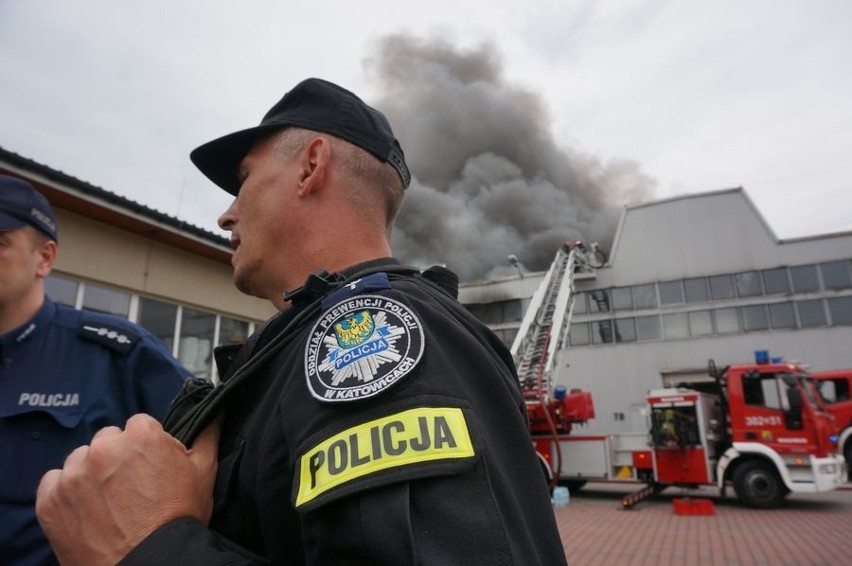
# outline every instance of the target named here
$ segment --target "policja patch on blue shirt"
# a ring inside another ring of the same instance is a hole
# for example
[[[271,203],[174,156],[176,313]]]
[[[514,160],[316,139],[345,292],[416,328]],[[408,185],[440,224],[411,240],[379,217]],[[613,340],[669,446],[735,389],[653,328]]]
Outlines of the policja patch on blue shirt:
[[[424,348],[424,336],[421,322],[409,308],[393,299],[377,295],[351,295],[359,290],[358,282],[370,280],[371,276],[353,283],[351,289],[346,285],[329,296],[343,299],[327,308],[311,331],[306,349],[305,366],[308,388],[316,399],[326,402],[355,401],[375,396],[398,382],[412,371],[420,361]],[[368,281],[374,283],[381,285],[380,281]]]

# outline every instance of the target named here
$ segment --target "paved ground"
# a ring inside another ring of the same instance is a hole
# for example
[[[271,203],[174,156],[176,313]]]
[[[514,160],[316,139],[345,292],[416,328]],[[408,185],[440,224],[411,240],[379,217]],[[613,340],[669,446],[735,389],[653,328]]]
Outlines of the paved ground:
[[[570,566],[591,565],[782,565],[786,566],[823,565],[852,566],[852,485],[847,484],[843,489],[825,494],[790,495],[782,508],[766,511],[748,509],[737,504],[730,489],[725,500],[719,497],[718,490],[703,489],[698,492],[672,488],[627,510],[621,508],[621,496],[642,487],[637,485],[590,484],[571,496],[569,506],[554,509]],[[712,516],[687,516],[674,514],[673,498],[687,496],[712,498],[714,512]]]

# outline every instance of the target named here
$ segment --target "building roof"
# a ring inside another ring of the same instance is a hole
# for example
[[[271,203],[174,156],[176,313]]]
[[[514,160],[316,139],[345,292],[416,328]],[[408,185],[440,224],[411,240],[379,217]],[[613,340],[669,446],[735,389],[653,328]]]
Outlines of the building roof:
[[[119,227],[128,231],[156,241],[177,247],[222,263],[230,264],[231,249],[226,238],[136,202],[0,147],[0,173],[16,176],[25,179],[43,193],[53,206]]]

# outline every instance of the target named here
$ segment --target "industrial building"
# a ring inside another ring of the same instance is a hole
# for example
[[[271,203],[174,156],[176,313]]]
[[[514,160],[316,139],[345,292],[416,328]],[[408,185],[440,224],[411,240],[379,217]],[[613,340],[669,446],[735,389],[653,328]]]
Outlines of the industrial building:
[[[769,350],[769,356],[805,362],[813,371],[852,366],[852,232],[779,240],[741,187],[662,200],[624,208],[606,265],[587,273],[578,273],[574,280],[574,305],[568,333],[559,349],[552,383],[592,392],[597,417],[588,423],[586,433],[645,431],[644,399],[649,390],[681,384],[709,382],[708,361],[713,359],[718,366],[752,361],[756,350]],[[545,274],[520,272],[516,277],[461,285],[460,300],[511,345],[529,301]]]
[[[266,320],[276,311],[269,302],[241,294],[232,284],[231,249],[226,238],[193,226],[9,151],[0,148],[0,174],[16,176],[29,182],[49,200],[57,219],[59,238],[59,255],[52,274],[46,281],[47,295],[57,303],[118,315],[139,323],[163,341],[184,365],[198,376],[216,378],[211,349],[217,345],[243,341],[259,322]]]

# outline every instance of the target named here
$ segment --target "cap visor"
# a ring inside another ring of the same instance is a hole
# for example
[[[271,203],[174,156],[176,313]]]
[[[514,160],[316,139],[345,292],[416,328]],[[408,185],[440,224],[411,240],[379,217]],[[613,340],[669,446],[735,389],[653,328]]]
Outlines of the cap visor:
[[[259,126],[229,134],[206,143],[193,150],[190,154],[190,159],[202,173],[218,186],[233,195],[237,196],[241,184],[239,180],[239,165],[254,143],[270,129]]]

